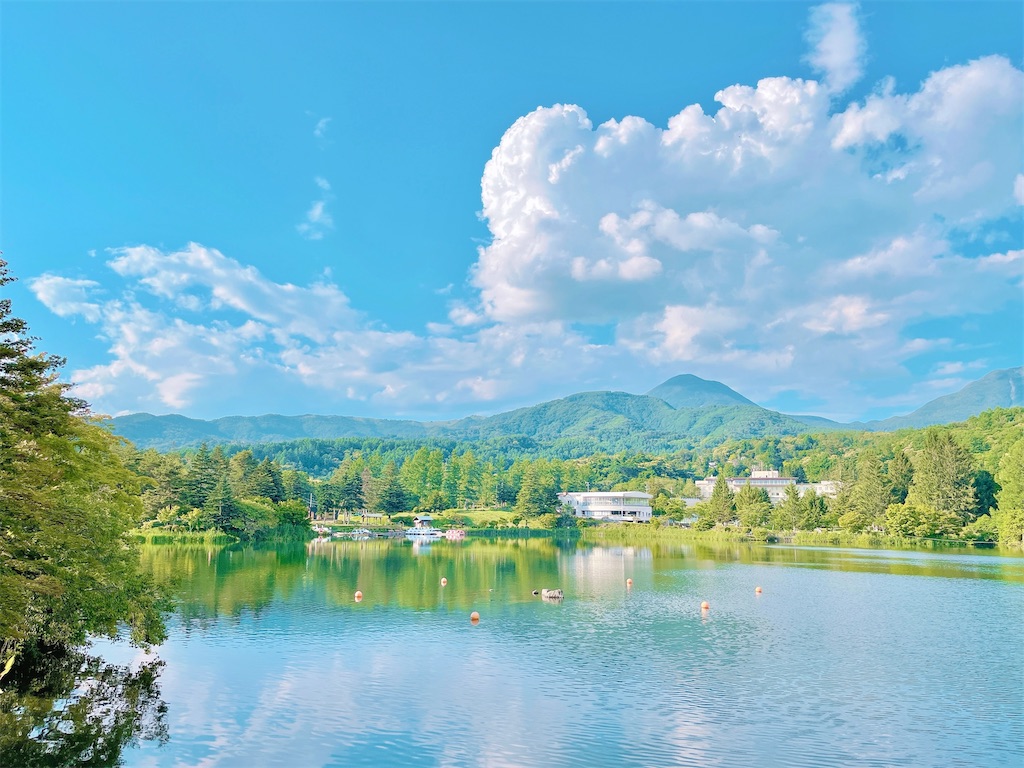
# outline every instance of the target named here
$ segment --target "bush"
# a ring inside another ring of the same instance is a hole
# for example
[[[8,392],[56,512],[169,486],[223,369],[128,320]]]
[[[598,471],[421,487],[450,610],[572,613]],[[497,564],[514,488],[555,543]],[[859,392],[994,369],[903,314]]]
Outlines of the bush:
[[[972,541],[981,542],[997,542],[999,538],[998,526],[996,522],[990,515],[986,514],[979,517],[974,521],[963,529],[961,533],[962,538]]]

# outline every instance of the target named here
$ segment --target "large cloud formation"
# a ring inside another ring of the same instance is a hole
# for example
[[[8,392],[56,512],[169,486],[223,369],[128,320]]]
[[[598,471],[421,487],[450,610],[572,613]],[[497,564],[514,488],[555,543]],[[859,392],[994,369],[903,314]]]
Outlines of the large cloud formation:
[[[888,368],[927,341],[903,337],[910,322],[996,307],[1020,299],[1019,203],[1014,192],[1021,163],[1023,73],[1003,57],[993,56],[934,72],[914,94],[897,94],[888,81],[864,101],[835,112],[829,91],[816,82],[784,77],[762,79],[754,87],[734,85],[715,94],[721,108],[707,115],[698,104],[685,107],[662,129],[634,116],[593,127],[584,110],[572,104],[541,108],[517,120],[495,150],[483,176],[483,203],[494,242],[481,249],[471,279],[480,292],[479,307],[459,308],[459,317],[502,323],[537,321],[616,323],[618,343],[653,362],[698,361],[707,369],[718,362],[767,372],[793,367],[784,377],[842,379],[857,371]],[[1008,250],[968,259],[951,244],[983,235]],[[827,377],[814,372],[827,364]]]
[[[131,285],[118,299],[104,299],[96,282],[43,274],[31,283],[38,297],[55,312],[99,324],[110,343],[112,362],[73,373],[82,393],[104,407],[113,391],[128,408],[182,409],[199,397],[214,404],[222,382],[258,382],[272,410],[274,393],[299,381],[340,401],[366,400],[378,412],[426,412],[442,403],[449,414],[482,403],[491,408],[572,389],[556,382],[593,382],[601,387],[655,384],[659,375],[688,371],[734,383],[757,400],[789,388],[824,397],[818,411],[840,416],[856,379],[892,375],[922,350],[956,346],[948,336],[919,330],[926,321],[1020,305],[1024,267],[1020,239],[1024,73],[1002,56],[989,56],[935,71],[914,91],[900,94],[888,79],[862,100],[840,106],[837,96],[861,75],[864,47],[853,7],[829,5],[812,15],[810,60],[824,80],[775,77],[719,90],[715,111],[687,105],[660,127],[633,115],[594,126],[583,107],[566,103],[536,109],[508,128],[482,173],[483,214],[492,237],[469,270],[472,299],[451,304],[447,323],[431,323],[426,334],[383,329],[351,306],[341,289],[328,281],[305,287],[274,283],[233,258],[196,243],[176,252],[144,247],[115,250],[108,266]],[[977,350],[955,350],[960,371],[976,365]]]

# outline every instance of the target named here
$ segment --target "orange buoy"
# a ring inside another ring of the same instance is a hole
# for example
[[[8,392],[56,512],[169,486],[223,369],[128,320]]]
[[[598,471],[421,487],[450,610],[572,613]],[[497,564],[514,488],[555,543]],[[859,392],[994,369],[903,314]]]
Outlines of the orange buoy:
[[[630,578],[629,577],[626,581],[626,585],[627,587],[631,587],[633,584],[633,580]]]
[[[709,610],[710,606],[708,601],[702,601],[701,606],[701,610],[704,611]]]
[[[357,590],[354,595],[354,598],[356,602],[360,602],[361,601],[363,597],[363,593],[362,592]]]
[[[440,581],[440,583],[442,587],[447,585],[448,581],[446,577],[442,577]]]
[[[760,586],[756,586],[755,588],[755,592],[756,594],[760,594],[762,593],[762,589]]]
[[[473,613],[472,611],[470,618],[471,622],[475,623],[479,622],[480,618],[479,613],[475,611]]]

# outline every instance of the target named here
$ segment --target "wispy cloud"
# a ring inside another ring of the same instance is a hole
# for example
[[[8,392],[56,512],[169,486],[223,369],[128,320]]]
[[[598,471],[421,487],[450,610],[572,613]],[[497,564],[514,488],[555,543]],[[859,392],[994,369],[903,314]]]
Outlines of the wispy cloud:
[[[825,87],[832,93],[841,93],[858,81],[863,76],[863,65],[867,47],[861,31],[857,15],[858,5],[850,3],[829,3],[812,8],[810,14],[810,25],[805,37],[811,48],[805,59],[815,71],[823,74]]]
[[[332,120],[332,117],[323,117],[318,120],[313,130],[314,136],[318,139],[323,139],[326,137],[329,125]]]
[[[89,322],[96,322],[100,315],[100,304],[88,300],[89,294],[99,287],[99,283],[91,280],[67,278],[59,275],[45,274],[28,280],[28,284],[39,300],[58,316],[67,317],[81,316]]]
[[[313,180],[321,192],[320,198],[312,203],[305,216],[305,220],[299,223],[296,228],[300,235],[309,240],[321,240],[327,232],[334,228],[334,221],[326,206],[331,199],[329,182],[321,177],[317,177]]]

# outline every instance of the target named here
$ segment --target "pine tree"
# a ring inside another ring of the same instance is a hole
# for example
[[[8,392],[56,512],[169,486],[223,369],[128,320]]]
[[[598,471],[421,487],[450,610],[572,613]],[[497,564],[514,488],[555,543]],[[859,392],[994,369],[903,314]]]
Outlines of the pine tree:
[[[914,477],[908,496],[907,502],[941,513],[947,513],[957,516],[964,524],[973,520],[978,505],[974,486],[975,470],[970,454],[956,442],[948,431],[930,429],[926,434],[924,447],[918,454],[914,463]]]
[[[726,523],[734,519],[736,514],[736,507],[733,493],[729,488],[724,474],[719,474],[716,481],[712,494],[708,502],[708,514],[716,523]]]
[[[210,494],[216,486],[220,477],[210,453],[204,443],[197,452],[190,457],[183,482],[183,499],[186,505],[193,508],[202,508]]]
[[[516,514],[526,517],[532,517],[543,514],[554,512],[558,505],[558,501],[555,487],[549,478],[543,475],[538,462],[532,462],[524,474],[521,487],[516,497],[514,509]]]
[[[887,477],[890,494],[890,503],[901,504],[905,502],[913,479],[913,465],[908,454],[898,447],[893,457],[887,464]]]
[[[777,530],[791,530],[796,528],[798,523],[804,515],[804,507],[796,484],[789,484],[786,489],[786,496],[782,503],[774,508],[772,516],[773,528]]]
[[[764,489],[746,485],[735,495],[735,503],[737,515],[741,523],[748,528],[762,528],[768,526],[771,518],[772,508],[768,495]]]
[[[239,528],[237,519],[239,511],[227,477],[223,475],[208,497],[203,508],[216,527],[226,531]]]
[[[891,498],[878,454],[872,450],[867,450],[859,457],[857,465],[857,479],[852,487],[850,503],[853,510],[860,515],[867,525],[881,525]]]
[[[390,515],[408,510],[407,495],[402,485],[394,463],[390,463],[386,468],[380,482],[380,494],[379,509],[386,514]]]
[[[258,465],[251,450],[243,450],[233,455],[228,462],[228,480],[230,484],[232,493],[236,498],[246,498],[263,495],[258,492],[255,487],[255,477]]]

